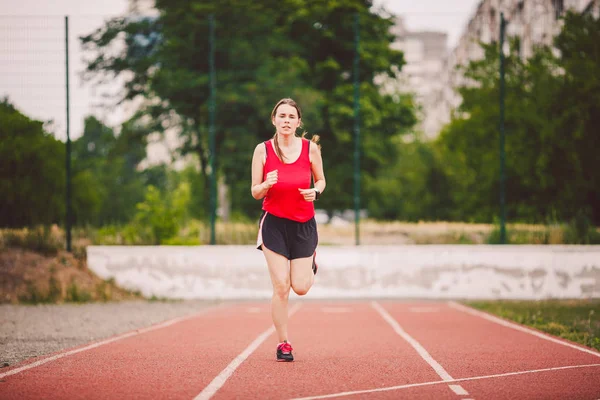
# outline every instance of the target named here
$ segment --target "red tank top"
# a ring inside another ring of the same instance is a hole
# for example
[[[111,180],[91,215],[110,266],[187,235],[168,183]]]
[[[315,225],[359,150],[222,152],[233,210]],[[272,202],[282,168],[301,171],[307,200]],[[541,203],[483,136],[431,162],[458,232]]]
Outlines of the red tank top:
[[[266,161],[264,167],[263,182],[266,178],[266,174],[271,171],[278,170],[278,182],[270,188],[263,201],[263,205],[262,209],[278,217],[293,220],[299,222],[305,222],[311,219],[315,214],[314,206],[313,202],[305,201],[298,188],[306,189],[310,188],[311,180],[311,168],[309,156],[310,146],[310,141],[302,138],[302,149],[299,158],[295,161],[291,163],[284,163],[280,161],[273,147],[271,140],[265,141],[266,149]]]

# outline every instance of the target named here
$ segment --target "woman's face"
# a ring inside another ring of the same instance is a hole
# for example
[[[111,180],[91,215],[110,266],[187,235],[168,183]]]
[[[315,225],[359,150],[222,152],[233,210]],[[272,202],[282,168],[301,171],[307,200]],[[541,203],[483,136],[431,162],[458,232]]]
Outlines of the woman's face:
[[[273,124],[274,124],[278,133],[284,135],[293,135],[300,124],[300,119],[296,108],[287,104],[281,104],[277,109],[273,120]]]

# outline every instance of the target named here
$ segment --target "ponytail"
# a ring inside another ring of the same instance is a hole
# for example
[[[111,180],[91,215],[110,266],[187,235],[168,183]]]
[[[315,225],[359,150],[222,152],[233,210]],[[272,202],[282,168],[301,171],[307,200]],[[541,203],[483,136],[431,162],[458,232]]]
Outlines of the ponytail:
[[[316,143],[318,147],[319,151],[321,149],[321,145],[319,144],[320,138],[320,136],[315,134],[311,136],[310,141]],[[301,137],[304,138],[307,134],[306,130],[305,132],[304,130]]]

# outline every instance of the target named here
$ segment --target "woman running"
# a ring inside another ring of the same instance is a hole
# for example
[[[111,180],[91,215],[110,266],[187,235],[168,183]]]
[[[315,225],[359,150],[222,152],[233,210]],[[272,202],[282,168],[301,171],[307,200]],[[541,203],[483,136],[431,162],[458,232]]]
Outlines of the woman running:
[[[257,145],[253,154],[251,195],[258,200],[263,199],[262,212],[259,225],[257,248],[263,251],[268,267],[273,288],[272,303],[272,318],[279,340],[276,353],[277,361],[293,361],[292,347],[288,338],[288,300],[291,287],[297,295],[305,295],[312,286],[317,269],[315,258],[318,238],[314,204],[326,187],[318,135],[314,135],[310,141],[296,134],[296,130],[302,126],[302,114],[299,106],[291,99],[285,97],[276,104],[271,114],[271,120],[276,130],[273,138]],[[311,189],[311,177],[314,181],[314,185]]]

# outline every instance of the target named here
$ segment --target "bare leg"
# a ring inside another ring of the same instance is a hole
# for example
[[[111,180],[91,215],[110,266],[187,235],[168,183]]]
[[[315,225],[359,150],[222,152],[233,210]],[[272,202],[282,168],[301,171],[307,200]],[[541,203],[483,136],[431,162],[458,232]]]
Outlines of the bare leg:
[[[289,260],[283,256],[268,249],[263,244],[262,247],[268,266],[273,288],[272,305],[272,317],[274,325],[278,335],[279,342],[283,342],[284,340],[288,340],[287,325],[288,327],[288,303],[290,288],[290,273]]]
[[[305,295],[311,288],[314,282],[314,273],[312,269],[313,256],[291,260],[290,265],[291,286],[295,293],[299,295]]]

